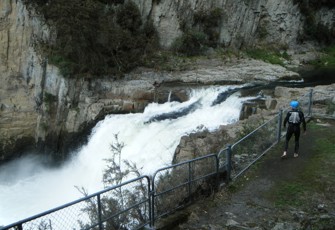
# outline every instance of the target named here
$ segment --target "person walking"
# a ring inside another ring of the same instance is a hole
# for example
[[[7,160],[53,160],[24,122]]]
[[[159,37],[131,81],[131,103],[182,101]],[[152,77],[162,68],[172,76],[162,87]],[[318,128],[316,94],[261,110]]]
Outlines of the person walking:
[[[289,142],[293,134],[294,134],[295,138],[295,142],[294,155],[295,158],[298,157],[299,151],[300,127],[301,122],[302,124],[304,132],[305,134],[306,130],[306,123],[305,119],[304,114],[301,110],[298,109],[299,105],[298,101],[293,100],[290,103],[291,110],[289,111],[288,112],[283,122],[283,125],[285,129],[288,122],[288,129],[287,127],[286,137],[283,155],[280,157],[285,158],[287,157],[287,153]]]

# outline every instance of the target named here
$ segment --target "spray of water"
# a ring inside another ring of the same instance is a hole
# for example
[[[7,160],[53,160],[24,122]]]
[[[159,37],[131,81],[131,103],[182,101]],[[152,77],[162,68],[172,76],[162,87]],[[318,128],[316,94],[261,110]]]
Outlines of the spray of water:
[[[182,103],[176,102],[168,102],[164,104],[153,103],[147,106],[143,113],[120,115],[110,115],[96,125],[91,134],[87,145],[81,147],[71,160],[58,169],[49,169],[44,167],[36,157],[30,156],[4,166],[0,167],[0,225],[6,225],[74,200],[82,196],[74,186],[84,187],[90,193],[103,189],[102,177],[106,164],[106,159],[111,157],[111,145],[116,133],[119,139],[125,146],[122,150],[122,158],[135,163],[142,173],[148,175],[153,173],[158,169],[170,164],[181,136],[194,132],[200,126],[212,131],[223,125],[233,123],[238,120],[243,100],[248,98],[240,98],[238,93],[234,93],[223,102],[213,106],[213,102],[219,94],[236,86],[221,86],[191,91],[190,100]],[[163,114],[176,115],[169,118],[165,117],[161,120],[148,122],[152,117]],[[190,110],[186,110],[190,106],[195,106]]]

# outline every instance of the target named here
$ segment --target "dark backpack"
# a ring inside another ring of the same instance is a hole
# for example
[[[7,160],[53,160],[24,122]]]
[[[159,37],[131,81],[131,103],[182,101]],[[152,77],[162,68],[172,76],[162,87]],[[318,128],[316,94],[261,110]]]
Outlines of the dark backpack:
[[[299,111],[292,111],[288,120],[289,123],[294,124],[300,124],[301,120],[300,117],[300,115]]]

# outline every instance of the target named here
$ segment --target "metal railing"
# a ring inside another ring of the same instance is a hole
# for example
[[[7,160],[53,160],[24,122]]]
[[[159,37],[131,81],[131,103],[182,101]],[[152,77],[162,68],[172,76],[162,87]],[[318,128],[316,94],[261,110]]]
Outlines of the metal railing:
[[[287,110],[282,110],[270,120],[261,122],[254,127],[246,127],[247,134],[232,145],[228,145],[216,154],[211,154],[176,164],[157,170],[152,177],[143,176],[104,190],[59,207],[1,228],[1,230],[14,229],[42,230],[69,229],[92,229],[96,230],[111,229],[138,229],[142,228],[153,229],[157,220],[190,203],[202,195],[212,191],[219,187],[222,182],[226,183],[237,178],[241,175],[273,146],[278,143],[284,134],[282,128],[283,114],[286,114]],[[313,90],[299,99],[300,107],[307,117],[318,116],[335,118],[335,109],[330,105],[329,110],[325,109],[326,103],[320,103],[321,99],[313,98]]]
[[[280,113],[270,120],[261,125],[231,146],[232,157],[230,162],[231,166],[231,176],[233,180],[243,173],[245,171],[255,162],[261,157],[265,154],[265,152],[278,142],[281,124],[280,123],[282,113]]]
[[[140,177],[112,187],[42,213],[1,228],[1,230],[21,230],[25,229],[30,230],[36,229],[41,230],[92,229],[96,230],[115,229],[134,229],[151,228],[159,218],[170,213],[179,208],[183,207],[191,202],[204,192],[208,190],[208,186],[212,186],[212,190],[218,187],[218,160],[216,154],[211,154],[157,170],[152,178],[145,176]]]
[[[183,207],[191,202],[204,191],[208,191],[208,186],[213,185],[213,189],[217,188],[218,182],[218,159],[216,154],[212,154],[160,169],[156,171],[153,177],[152,184],[152,221],[168,214],[179,208]],[[154,221],[151,225],[154,226]],[[211,180],[211,182],[207,181]]]
[[[150,180],[148,176],[141,176],[141,177],[131,180],[116,186],[111,187],[101,191],[61,206],[1,228],[1,230],[6,229],[21,230],[25,229],[30,230],[51,230],[60,229],[58,230],[75,229],[140,229],[149,223],[151,210],[150,189]],[[136,219],[132,219],[131,216],[139,216]]]
[[[226,162],[226,167],[229,172],[230,178],[233,180],[240,176],[242,174],[269,150],[280,141],[281,138],[285,135],[285,131],[282,130],[283,118],[289,110],[287,109],[281,110],[274,117],[267,121],[261,121],[257,124],[258,123],[249,124],[250,127],[244,127],[251,132],[249,132],[231,146],[229,145],[225,150],[226,155],[228,156]],[[313,103],[312,99],[313,91],[311,89],[309,93],[297,99],[299,102],[299,109],[305,113],[305,117],[310,118],[312,114],[312,107]]]

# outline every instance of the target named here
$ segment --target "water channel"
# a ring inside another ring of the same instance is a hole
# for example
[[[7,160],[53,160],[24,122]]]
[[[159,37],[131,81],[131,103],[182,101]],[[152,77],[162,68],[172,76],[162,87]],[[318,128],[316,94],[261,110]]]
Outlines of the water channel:
[[[88,143],[72,153],[73,157],[60,168],[52,169],[46,167],[37,155],[28,155],[17,161],[14,161],[0,167],[0,225],[7,225],[71,201],[83,196],[76,188],[76,186],[85,188],[90,193],[103,189],[102,179],[103,171],[106,166],[106,159],[111,157],[111,145],[116,134],[119,141],[125,144],[122,153],[122,157],[135,163],[143,175],[153,174],[159,168],[170,164],[181,136],[197,131],[200,127],[215,131],[219,126],[236,122],[239,118],[240,111],[244,101],[254,98],[260,90],[273,90],[275,86],[300,87],[331,84],[335,82],[334,71],[330,70],[302,73],[303,81],[279,82],[266,85],[220,86],[214,86],[193,90],[188,101],[182,103],[173,101],[162,104],[152,103],[148,105],[143,113],[120,115],[108,115],[94,127],[90,135]],[[216,103],[219,95],[228,95],[223,100]],[[234,93],[224,94],[228,92]]]

